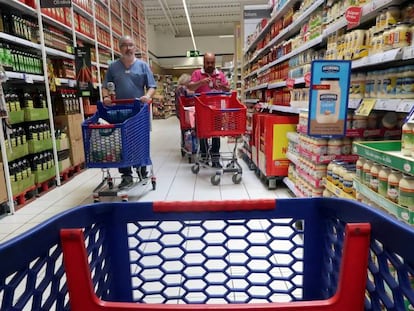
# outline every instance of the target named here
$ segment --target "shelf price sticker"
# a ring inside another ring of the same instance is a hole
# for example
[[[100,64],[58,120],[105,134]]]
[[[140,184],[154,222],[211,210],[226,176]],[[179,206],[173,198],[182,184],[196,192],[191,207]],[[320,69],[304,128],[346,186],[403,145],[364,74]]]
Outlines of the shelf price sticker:
[[[362,14],[362,7],[355,6],[351,6],[350,8],[349,6],[345,13],[345,18],[347,22],[347,29],[350,29],[355,27],[359,25]]]
[[[368,116],[374,107],[376,103],[376,99],[364,99],[355,112],[356,115],[363,116]]]
[[[33,78],[33,76],[32,75],[28,75],[24,73],[23,74],[23,80],[27,83],[33,84],[34,83]]]

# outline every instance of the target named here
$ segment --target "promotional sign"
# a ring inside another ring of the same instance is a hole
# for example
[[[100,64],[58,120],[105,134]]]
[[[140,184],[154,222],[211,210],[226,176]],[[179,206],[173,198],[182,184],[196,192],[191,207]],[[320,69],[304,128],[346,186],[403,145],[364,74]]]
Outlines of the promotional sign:
[[[362,7],[352,6],[348,8],[345,13],[345,18],[348,24],[347,23],[347,28],[350,29],[355,27],[359,25],[362,14]]]
[[[350,81],[351,61],[325,60],[312,61],[309,109],[308,135],[322,137],[337,137],[345,135],[346,127],[346,121]]]
[[[200,51],[196,50],[190,50],[186,52],[186,56],[189,57],[197,57],[201,56]]]
[[[75,55],[76,77],[79,92],[81,96],[89,96],[93,88],[93,79],[91,61],[91,54],[90,47],[75,47]]]
[[[71,7],[71,0],[41,0],[40,3],[40,7],[43,8],[54,8],[67,7]]]

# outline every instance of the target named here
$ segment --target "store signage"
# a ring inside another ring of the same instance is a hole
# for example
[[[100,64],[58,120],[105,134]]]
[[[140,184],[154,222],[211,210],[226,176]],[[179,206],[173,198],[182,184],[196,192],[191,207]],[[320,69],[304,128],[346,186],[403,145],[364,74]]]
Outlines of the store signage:
[[[348,8],[345,13],[345,18],[348,24],[347,23],[347,28],[350,29],[355,27],[359,25],[362,14],[362,7],[352,6]]]
[[[76,78],[77,82],[78,90],[81,94],[85,94],[85,92],[90,92],[93,88],[93,80],[91,60],[91,51],[90,47],[75,47],[75,56]]]
[[[200,51],[196,50],[189,50],[188,52],[187,50],[186,56],[189,57],[197,57],[201,56]]]
[[[71,7],[72,3],[71,4],[71,0],[41,0],[40,3],[40,7],[43,8],[52,8],[67,7]]]
[[[245,11],[244,9],[243,15],[244,19],[258,19],[269,18],[271,13],[271,9],[246,9]]]
[[[317,60],[312,62],[311,71],[309,110],[308,135],[320,137],[341,137],[345,135],[346,129],[346,121],[348,102],[348,97],[350,81],[351,61],[341,61]]]
[[[286,80],[286,87],[290,89],[293,89],[295,84],[295,79],[289,78],[287,79]]]
[[[310,86],[311,78],[311,74],[312,73],[309,72],[305,73],[304,77],[305,83],[305,87],[309,87]]]

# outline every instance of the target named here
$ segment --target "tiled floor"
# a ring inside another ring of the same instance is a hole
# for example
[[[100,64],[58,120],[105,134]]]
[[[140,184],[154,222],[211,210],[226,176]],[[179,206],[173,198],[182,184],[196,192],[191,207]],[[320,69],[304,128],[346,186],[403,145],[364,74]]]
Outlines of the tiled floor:
[[[216,186],[211,185],[210,178],[214,171],[207,168],[201,168],[199,174],[193,174],[187,158],[182,158],[179,150],[180,138],[178,122],[176,118],[170,118],[166,120],[153,120],[151,136],[151,155],[153,163],[154,173],[157,179],[156,190],[152,192],[150,184],[138,187],[129,193],[129,201],[140,201],[211,200],[252,199],[286,197],[290,197],[289,191],[280,183],[276,190],[269,190],[257,177],[254,172],[249,170],[245,162],[240,159],[239,163],[243,166],[242,182],[237,185],[233,184],[230,173],[222,176],[220,185]],[[102,179],[101,169],[87,169],[63,185],[46,193],[17,211],[15,214],[6,216],[0,219],[0,242],[3,242],[23,232],[58,213],[76,206],[92,203],[92,192]],[[223,137],[222,142],[222,151],[231,150],[232,145],[227,144],[227,138]],[[104,198],[101,200],[119,200],[119,198]],[[118,175],[116,168],[111,170],[114,175]]]

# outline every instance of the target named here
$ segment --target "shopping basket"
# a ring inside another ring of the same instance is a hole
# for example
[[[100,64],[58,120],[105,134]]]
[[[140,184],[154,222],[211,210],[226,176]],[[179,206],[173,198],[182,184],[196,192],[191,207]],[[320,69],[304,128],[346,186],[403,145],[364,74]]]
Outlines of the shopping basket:
[[[98,311],[85,303],[96,294],[95,301],[105,300],[101,310],[132,310],[130,303],[125,309],[113,309],[113,302],[134,302],[133,308],[149,310],[181,309],[294,310],[360,310],[365,291],[365,310],[407,310],[414,304],[414,292],[410,283],[413,275],[414,254],[411,247],[414,242],[414,232],[412,228],[382,212],[354,201],[322,198],[302,199],[202,202],[163,202],[100,203],[77,207],[60,214],[14,239],[0,245],[0,310],[68,310],[70,301],[72,310]],[[364,223],[369,223],[371,228],[370,248],[366,270],[368,227]],[[66,251],[71,252],[62,256],[60,233]],[[83,306],[77,309],[78,298],[81,293]],[[286,301],[303,301],[298,304],[286,305]],[[75,228],[80,228],[85,238],[79,241],[80,233]],[[333,309],[326,306],[334,302]],[[84,241],[87,253],[82,249]],[[356,308],[347,303],[356,303]]]
[[[245,133],[246,129],[246,107],[237,100],[237,92],[232,92],[230,93],[202,93],[198,96],[195,97],[195,114],[197,137],[200,138],[205,138],[225,136],[239,136]]]
[[[187,96],[179,96],[179,100],[178,111],[177,111],[180,123],[180,126],[181,130],[187,130],[192,129],[195,127],[193,118],[194,118],[193,112],[195,111],[195,95],[191,95]]]
[[[134,166],[145,166],[151,164],[150,153],[150,117],[148,104],[142,103],[138,100],[117,100],[115,106],[106,106],[99,102],[97,104],[97,112],[91,117],[85,120],[82,124],[82,131],[84,143],[85,157],[86,166],[89,168],[110,168]],[[102,119],[106,124],[98,124]]]

